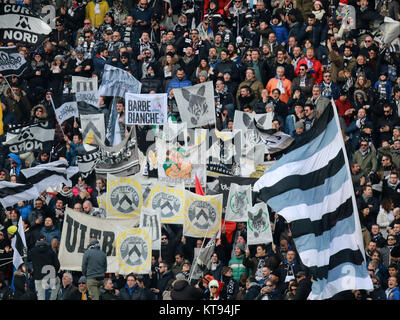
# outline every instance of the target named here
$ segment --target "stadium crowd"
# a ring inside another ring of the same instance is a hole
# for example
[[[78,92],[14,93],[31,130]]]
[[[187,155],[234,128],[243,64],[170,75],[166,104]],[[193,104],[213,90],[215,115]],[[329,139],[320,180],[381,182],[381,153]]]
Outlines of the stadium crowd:
[[[339,114],[356,196],[368,270],[374,285],[374,291],[353,290],[332,299],[377,300],[400,300],[400,37],[384,42],[380,30],[385,18],[400,21],[399,0],[248,0],[137,0],[54,0],[20,0],[16,2],[39,13],[46,4],[56,7],[55,29],[37,49],[25,43],[1,43],[2,47],[14,45],[29,64],[20,77],[0,78],[0,181],[19,182],[21,169],[65,158],[71,166],[76,166],[76,150],[82,143],[79,118],[72,118],[58,125],[50,99],[72,91],[71,76],[96,77],[101,81],[105,64],[126,70],[142,83],[141,93],[168,93],[168,116],[174,121],[181,121],[172,90],[208,81],[214,82],[217,125],[218,130],[232,130],[235,110],[253,113],[274,112],[273,131],[282,131],[296,139],[309,130],[333,98]],[[98,196],[106,192],[106,180],[76,178],[72,188],[65,187],[50,196],[44,192],[40,198],[0,210],[0,298],[4,300],[170,300],[305,300],[311,291],[312,277],[309,269],[303,265],[291,237],[290,224],[271,210],[270,217],[273,233],[273,243],[248,246],[246,223],[237,223],[233,230],[223,226],[221,237],[216,244],[210,268],[203,269],[201,278],[188,280],[195,265],[193,248],[203,246],[202,239],[182,237],[182,227],[171,225],[163,228],[161,255],[153,255],[151,272],[147,275],[123,275],[106,273],[106,259],[96,239],[92,239],[82,261],[82,272],[61,270],[58,255],[65,207],[95,216]],[[56,131],[52,150],[20,155],[12,154],[4,144],[8,130],[14,125],[27,125],[47,120],[54,124]],[[20,217],[23,218],[27,247],[27,263],[14,270],[9,258],[13,256],[11,241]],[[47,289],[42,286],[44,275],[41,271],[45,265],[52,265],[57,271],[54,285]],[[101,97],[100,111],[109,119],[111,106],[110,97]],[[266,155],[266,160],[277,160],[282,154]],[[127,130],[121,121],[121,137],[125,137]],[[152,128],[138,128],[139,132]],[[121,100],[121,113],[125,103]]]

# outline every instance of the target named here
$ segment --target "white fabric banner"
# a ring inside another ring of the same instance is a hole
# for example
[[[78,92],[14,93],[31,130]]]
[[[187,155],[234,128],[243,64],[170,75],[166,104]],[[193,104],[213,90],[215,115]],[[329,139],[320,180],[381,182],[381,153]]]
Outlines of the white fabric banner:
[[[262,202],[263,203],[258,203],[248,210],[247,233],[247,241],[249,245],[264,244],[270,243],[273,241],[272,234],[267,204]]]
[[[107,255],[107,272],[111,273],[118,272],[119,268],[114,249],[114,243],[120,230],[126,229],[139,226],[139,217],[127,219],[103,219],[98,217],[94,217],[80,212],[75,211],[67,207],[65,213],[59,252],[58,256],[63,270],[81,271],[83,255],[89,245],[89,241],[92,236],[97,237],[100,243],[101,248]]]
[[[141,274],[148,274],[151,269],[152,246],[151,231],[149,228],[129,228],[118,233],[115,241],[116,255],[118,266],[118,273],[122,275],[126,275],[130,273]]]
[[[247,222],[247,214],[248,210],[252,207],[252,200],[251,185],[239,185],[235,183],[231,183],[230,188],[227,204],[225,216],[225,221],[242,222]]]
[[[159,94],[141,94],[125,93],[125,125],[132,125],[136,124],[143,125],[164,125],[167,121],[167,96],[165,93]]]
[[[214,95],[214,88],[212,80],[204,83],[199,84],[189,87],[172,89],[174,94],[182,121],[187,123],[187,128],[193,128],[215,123],[216,119]]]
[[[99,138],[101,142],[105,142],[105,122],[103,113],[98,113],[100,114],[82,115],[80,116],[81,120],[82,133],[83,143],[88,144],[96,144],[95,135]]]
[[[142,207],[141,209],[140,218],[140,228],[148,227],[150,231],[152,242],[152,249],[155,250],[161,250],[161,227],[160,210],[154,210],[146,207]]]
[[[55,109],[55,111],[59,124],[61,124],[72,117],[79,117],[79,112],[77,104],[77,102],[73,101],[69,101],[71,102],[66,102],[64,103],[59,107]]]
[[[222,208],[223,196],[222,194],[201,196],[186,190],[185,208],[186,215],[185,216],[183,230],[183,235],[199,238],[207,237],[210,238],[214,236],[218,232],[217,238],[219,238],[221,227]]]

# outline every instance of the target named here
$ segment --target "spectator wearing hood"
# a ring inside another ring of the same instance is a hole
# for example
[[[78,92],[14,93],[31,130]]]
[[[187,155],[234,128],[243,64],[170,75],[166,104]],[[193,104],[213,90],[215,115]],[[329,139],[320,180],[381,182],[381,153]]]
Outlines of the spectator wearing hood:
[[[272,16],[270,24],[270,28],[274,31],[276,35],[277,41],[280,45],[284,47],[288,41],[288,32],[281,19],[280,15],[276,14]]]
[[[88,289],[89,293],[93,300],[99,300],[100,292],[100,288],[103,284],[103,280],[104,280],[107,269],[107,258],[106,253],[101,250],[99,241],[95,238],[91,238],[88,247],[83,256],[82,261],[82,273],[87,279]]]

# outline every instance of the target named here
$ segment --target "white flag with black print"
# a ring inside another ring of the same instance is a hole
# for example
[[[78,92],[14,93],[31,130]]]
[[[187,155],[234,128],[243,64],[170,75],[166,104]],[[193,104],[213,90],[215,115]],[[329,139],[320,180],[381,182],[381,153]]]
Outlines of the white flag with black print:
[[[11,76],[19,76],[23,73],[26,68],[26,61],[24,57],[17,51],[16,47],[0,47],[0,72],[4,77]]]
[[[83,143],[88,144],[96,144],[95,136],[97,136],[100,141],[103,142],[105,141],[105,122],[103,113],[97,113],[99,114],[83,115],[80,116],[81,121],[82,133]]]
[[[263,202],[256,204],[248,210],[247,231],[247,239],[248,245],[267,244],[273,241],[267,204]]]
[[[216,122],[216,117],[214,95],[214,89],[212,80],[207,82],[184,88],[176,88],[172,89],[174,94],[179,111],[182,121],[187,123],[187,128],[191,128],[200,127],[204,125],[213,124]]]
[[[155,250],[161,250],[161,217],[160,210],[153,210],[149,208],[145,207],[141,207],[140,220],[140,228],[147,227],[151,230],[150,231],[152,239],[152,249]]]
[[[24,43],[36,47],[40,46],[44,40],[52,31],[51,27],[47,24],[37,15],[27,7],[17,4],[2,4],[0,7],[0,41],[5,43],[9,42],[20,43]]]
[[[52,187],[52,188],[56,187],[62,183],[67,185],[69,182],[67,171],[68,164],[67,160],[58,160],[53,162],[37,165],[37,166],[20,170],[27,180],[27,182],[35,186],[39,193],[48,189],[46,188]]]
[[[99,95],[98,91],[83,91],[79,92],[76,92],[75,94],[77,103],[82,102],[87,104],[98,108],[99,106]]]
[[[30,184],[25,184],[13,183],[6,181],[0,181],[0,202],[4,208],[11,206],[21,201],[30,200],[37,198],[41,195],[40,194],[35,186]]]
[[[23,263],[27,252],[27,246],[26,242],[25,233],[22,221],[22,217],[20,217],[18,223],[18,227],[17,231],[11,241],[11,245],[13,249],[13,264],[16,269]]]
[[[235,183],[231,183],[230,188],[227,204],[226,210],[225,221],[242,222],[247,222],[247,214],[248,210],[252,207],[252,196],[251,185],[239,185]]]
[[[104,66],[104,70],[101,84],[99,88],[99,95],[102,96],[125,97],[126,92],[138,94],[142,91],[141,90],[142,83],[129,73],[122,69],[107,64]]]
[[[57,108],[55,108],[55,111],[59,124],[61,124],[65,121],[73,117],[77,118],[78,116],[79,118],[79,113],[77,103],[76,101],[69,101],[62,104],[62,105]]]
[[[89,77],[73,76],[72,77],[72,90],[75,94],[78,93],[90,91],[95,93],[98,89],[98,80],[97,76],[88,78]]]

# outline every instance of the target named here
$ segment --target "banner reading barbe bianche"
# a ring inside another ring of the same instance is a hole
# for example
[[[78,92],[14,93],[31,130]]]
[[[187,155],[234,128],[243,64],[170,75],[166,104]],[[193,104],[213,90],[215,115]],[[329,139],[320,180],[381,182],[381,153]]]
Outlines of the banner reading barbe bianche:
[[[65,213],[61,238],[59,256],[60,263],[63,270],[81,271],[81,268],[83,255],[87,248],[91,237],[95,237],[99,240],[101,249],[107,254],[107,272],[111,273],[118,272],[118,263],[116,257],[114,244],[118,234],[121,230],[139,226],[139,221],[138,217],[126,219],[103,219],[75,211],[67,207]]]
[[[167,122],[167,96],[165,93],[159,94],[140,94],[126,93],[125,96],[125,124],[128,125],[140,124],[141,125],[161,125]]]
[[[15,76],[19,76],[23,73],[26,68],[26,61],[24,57],[18,53],[16,47],[0,47],[0,73],[5,77],[13,75]]]

